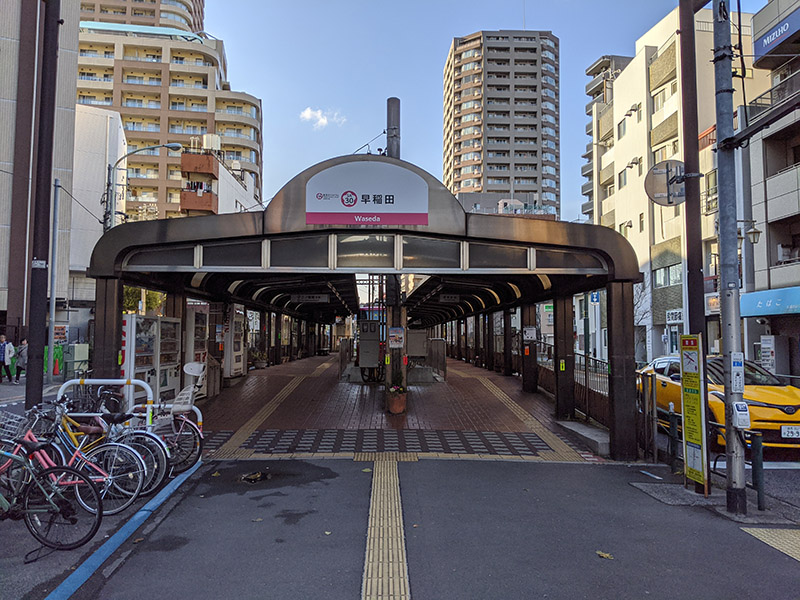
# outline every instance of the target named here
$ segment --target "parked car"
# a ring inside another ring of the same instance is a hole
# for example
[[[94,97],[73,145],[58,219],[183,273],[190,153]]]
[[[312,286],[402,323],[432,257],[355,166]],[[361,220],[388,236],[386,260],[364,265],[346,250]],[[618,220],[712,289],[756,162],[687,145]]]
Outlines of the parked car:
[[[764,446],[780,448],[800,448],[800,389],[790,385],[785,385],[776,377],[752,361],[745,361],[745,389],[743,397],[750,409],[751,430],[762,432]],[[676,356],[663,356],[655,359],[638,373],[656,373],[656,400],[659,416],[666,418],[671,401],[677,414],[681,412],[681,378],[680,359]],[[723,361],[721,356],[708,356],[706,374],[708,389],[708,421],[725,424],[725,409],[723,397]],[[716,441],[724,446],[725,427],[709,425],[709,431],[716,432]]]

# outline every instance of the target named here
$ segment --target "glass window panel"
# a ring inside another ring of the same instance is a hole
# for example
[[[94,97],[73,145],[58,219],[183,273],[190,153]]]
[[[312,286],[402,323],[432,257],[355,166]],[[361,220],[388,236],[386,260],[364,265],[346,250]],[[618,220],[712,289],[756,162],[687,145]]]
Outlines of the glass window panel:
[[[328,264],[328,236],[313,236],[298,238],[276,239],[271,240],[270,261],[270,266],[277,267],[321,267],[326,268]]]
[[[460,268],[460,242],[452,241],[403,236],[403,268]]]
[[[392,268],[394,264],[394,235],[356,234],[338,234],[337,239],[337,266],[345,268],[363,267],[367,268]]]
[[[548,250],[542,250],[536,249],[536,268],[558,268],[573,269],[579,268],[603,269],[603,264],[599,259],[591,254],[574,252],[559,252]]]
[[[191,247],[187,248],[180,248],[156,250],[142,250],[138,251],[132,256],[128,262],[129,265],[166,266],[193,266],[194,262],[194,248]]]
[[[204,246],[203,253],[203,262],[204,266],[250,266],[259,267],[261,264],[261,241],[244,243]]]
[[[528,267],[527,256],[527,248],[476,243],[469,243],[469,264],[470,268],[520,268],[525,269]]]

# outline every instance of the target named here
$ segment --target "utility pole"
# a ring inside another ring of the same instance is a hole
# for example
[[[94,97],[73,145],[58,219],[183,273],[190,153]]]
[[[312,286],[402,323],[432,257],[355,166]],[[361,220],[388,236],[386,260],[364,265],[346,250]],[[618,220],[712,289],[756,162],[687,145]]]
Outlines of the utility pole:
[[[49,236],[50,232],[50,201],[52,174],[52,162],[56,96],[59,30],[60,18],[60,0],[45,0],[40,92],[35,199],[33,211],[33,232],[31,282],[30,288],[29,355],[25,401],[26,410],[42,401],[44,363],[45,325],[47,304]],[[55,290],[51,290],[50,301],[55,303]],[[50,265],[51,270],[56,265]]]
[[[742,401],[742,393],[733,392],[731,353],[742,351],[741,335],[736,198],[736,181],[734,147],[724,145],[717,150],[718,176],[719,235],[721,270],[721,288],[720,292],[725,396],[727,511],[736,514],[747,514],[744,446],[738,430],[732,428],[733,402]],[[725,140],[734,136],[733,117],[732,49],[728,0],[713,0],[714,53],[717,135],[719,140]]]
[[[56,304],[55,300],[56,278],[56,269],[58,253],[58,233],[59,211],[60,179],[56,177],[53,194],[53,208],[51,253],[50,264],[50,293],[49,314],[48,333],[47,384],[53,384],[53,376],[55,340],[55,312]]]

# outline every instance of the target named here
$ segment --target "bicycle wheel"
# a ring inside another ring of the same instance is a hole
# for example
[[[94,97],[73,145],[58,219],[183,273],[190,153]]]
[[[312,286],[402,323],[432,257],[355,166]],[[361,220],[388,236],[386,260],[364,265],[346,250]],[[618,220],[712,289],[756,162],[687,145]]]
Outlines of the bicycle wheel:
[[[102,518],[101,511],[90,512],[81,509],[82,502],[78,500],[79,496],[98,507],[102,507],[102,501],[96,487],[89,478],[74,468],[63,466],[57,466],[45,470],[35,475],[24,491],[22,502],[25,523],[30,532],[39,542],[48,547],[59,550],[71,550],[79,547],[91,540],[99,528]]]
[[[164,440],[170,450],[170,466],[173,474],[178,474],[187,470],[199,461],[202,455],[203,437],[197,425],[187,419],[176,417],[169,421],[166,425],[162,424],[155,432]]]
[[[103,503],[103,514],[108,515],[116,514],[124,510],[135,501],[141,491],[147,473],[145,464],[141,457],[132,449],[124,444],[114,443],[105,443],[84,454],[78,468],[97,484]],[[87,503],[83,505],[89,510],[97,510],[92,504]],[[84,499],[79,495],[79,501]]]
[[[123,434],[119,441],[129,446],[139,453],[143,460],[147,469],[147,476],[139,495],[146,496],[157,490],[169,473],[169,456],[166,444],[157,436],[149,432],[133,430]]]

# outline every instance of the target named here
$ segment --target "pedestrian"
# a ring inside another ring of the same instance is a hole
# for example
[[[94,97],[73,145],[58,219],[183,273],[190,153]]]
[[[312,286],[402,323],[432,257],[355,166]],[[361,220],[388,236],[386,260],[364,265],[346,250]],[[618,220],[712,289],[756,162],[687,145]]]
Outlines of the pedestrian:
[[[14,347],[12,343],[7,341],[5,335],[0,334],[0,384],[3,380],[3,371],[8,377],[9,382],[13,381],[10,370],[11,360],[14,355]]]
[[[17,359],[16,364],[16,369],[15,384],[19,385],[20,376],[22,372],[26,371],[27,367],[28,353],[28,343],[26,338],[22,338],[19,345],[16,349],[16,355]]]

